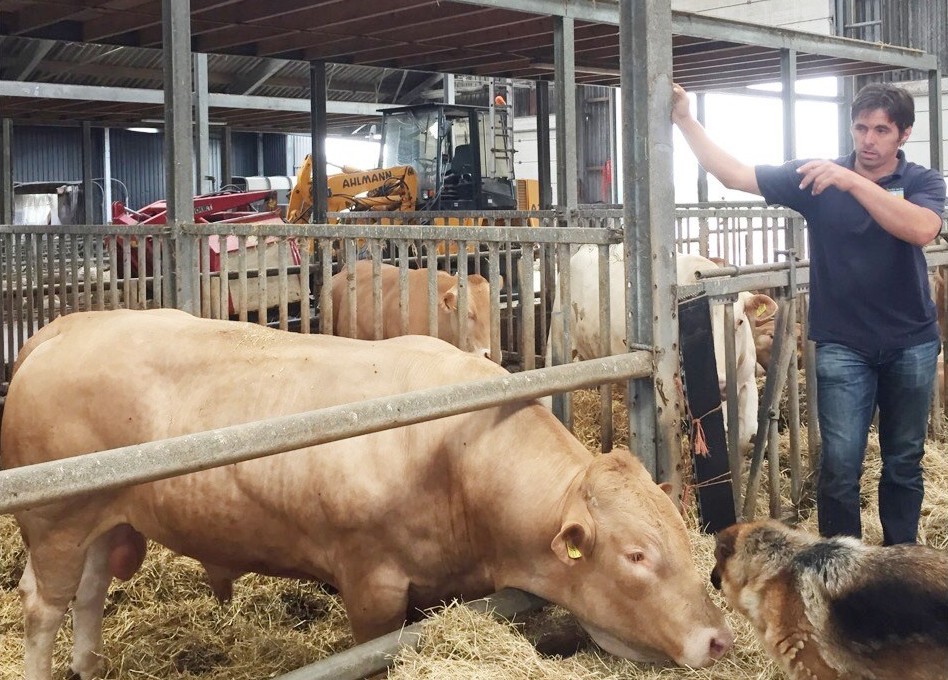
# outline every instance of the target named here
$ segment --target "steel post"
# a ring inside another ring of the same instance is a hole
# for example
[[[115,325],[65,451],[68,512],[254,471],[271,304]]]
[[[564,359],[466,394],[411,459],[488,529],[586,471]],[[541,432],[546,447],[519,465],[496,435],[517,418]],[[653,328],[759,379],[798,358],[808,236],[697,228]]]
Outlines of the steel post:
[[[164,141],[167,202],[167,222],[171,228],[171,279],[170,288],[173,306],[193,314],[198,313],[197,291],[198,251],[196,239],[183,233],[183,226],[193,221],[193,143],[191,117],[191,53],[190,0],[162,0],[162,7],[165,127]]]
[[[194,146],[196,150],[195,192],[200,195],[214,190],[213,182],[215,178],[211,177],[210,159],[208,93],[208,58],[206,54],[193,54],[193,94]]]
[[[13,177],[12,158],[12,120],[3,118],[0,122],[0,224],[13,224],[14,215]]]

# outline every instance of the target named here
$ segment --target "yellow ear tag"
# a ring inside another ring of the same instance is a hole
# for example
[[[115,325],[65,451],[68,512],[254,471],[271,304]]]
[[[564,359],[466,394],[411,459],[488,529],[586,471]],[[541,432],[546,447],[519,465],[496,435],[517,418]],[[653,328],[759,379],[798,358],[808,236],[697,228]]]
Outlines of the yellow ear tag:
[[[575,546],[569,542],[567,542],[567,552],[568,556],[572,559],[578,559],[582,557],[581,551]]]
[[[767,310],[767,306],[764,304],[760,304],[757,309],[756,312],[756,316],[759,317],[763,315]]]

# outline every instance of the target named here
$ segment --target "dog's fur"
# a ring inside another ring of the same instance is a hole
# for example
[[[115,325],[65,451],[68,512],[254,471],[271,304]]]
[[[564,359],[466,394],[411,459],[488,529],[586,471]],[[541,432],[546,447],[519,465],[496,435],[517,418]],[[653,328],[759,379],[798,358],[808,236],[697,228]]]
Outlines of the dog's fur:
[[[737,524],[718,533],[711,582],[722,590],[729,604],[752,622],[768,653],[778,660],[793,680],[938,680],[948,678],[948,552],[915,545],[884,547],[868,546],[853,538],[824,539],[773,521]]]

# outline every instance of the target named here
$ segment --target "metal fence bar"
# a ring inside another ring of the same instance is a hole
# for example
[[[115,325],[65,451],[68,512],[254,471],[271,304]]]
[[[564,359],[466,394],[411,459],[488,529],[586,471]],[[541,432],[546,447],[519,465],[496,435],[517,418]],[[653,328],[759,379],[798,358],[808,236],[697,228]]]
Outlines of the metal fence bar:
[[[229,272],[230,264],[230,250],[227,241],[227,237],[218,235],[220,245],[219,262],[218,291],[217,299],[218,303],[218,311],[220,318],[228,318],[231,313]]]
[[[217,239],[213,234],[205,238],[200,238],[198,243],[200,263],[200,306],[201,316],[208,318],[219,318],[220,310],[212,307],[211,272],[210,244],[212,239]]]
[[[289,327],[289,282],[287,270],[287,262],[289,258],[289,244],[286,237],[281,237],[277,244],[278,264],[278,273],[277,277],[278,293],[279,329],[286,331]]]
[[[71,290],[71,304],[72,310],[80,310],[79,279],[78,273],[80,271],[76,265],[79,261],[79,251],[78,234],[74,234],[69,237],[70,249],[70,274],[69,279]]]
[[[87,493],[154,481],[179,475],[371,433],[519,401],[530,400],[559,391],[590,387],[605,382],[646,376],[651,373],[652,353],[639,351],[617,356],[416,391],[279,417],[151,442],[0,471],[0,513],[10,513],[53,501],[62,501]]]
[[[257,315],[257,323],[261,325],[266,325],[267,321],[268,307],[268,283],[266,255],[266,244],[267,236],[258,234],[255,245],[257,257],[257,303],[256,307]]]
[[[4,261],[3,266],[3,277],[5,289],[4,301],[6,334],[5,361],[5,369],[6,378],[9,379],[18,348],[15,337],[13,309],[14,300],[13,289],[13,265],[12,250],[14,246],[14,237],[12,233],[3,234]]]
[[[427,304],[427,322],[429,334],[434,337],[439,337],[439,328],[438,307],[440,298],[438,286],[437,251],[437,241],[425,241],[425,249],[427,256],[426,262],[428,291]],[[373,252],[373,263],[377,257]],[[379,300],[379,307],[381,307],[381,297]]]
[[[300,332],[308,335],[311,331],[311,307],[310,302],[311,288],[310,284],[311,280],[311,257],[314,244],[313,239],[300,239],[299,247],[300,265],[300,270],[299,275],[301,306],[300,313]]]
[[[500,245],[496,243],[490,243],[488,247],[489,251],[488,265],[489,297],[490,354],[491,360],[498,364],[502,363],[501,318],[499,298],[501,285],[499,268],[500,256]],[[508,347],[513,348],[513,325],[514,309],[512,304],[508,304],[507,314],[508,324]],[[523,305],[523,280],[521,277],[521,295],[519,308],[522,315],[528,305]],[[511,267],[507,267],[508,280],[512,279],[514,273]],[[508,302],[512,303],[512,296],[508,293]],[[509,255],[509,243],[507,251]]]
[[[329,238],[318,240],[320,252],[319,259],[321,263],[320,308],[320,333],[333,334],[333,304],[331,291],[332,267],[332,243]]]
[[[421,644],[424,622],[418,622],[336,654],[328,658],[280,676],[275,680],[360,680],[380,672],[393,665],[398,652],[409,647],[417,649]],[[513,589],[504,589],[486,598],[475,600],[464,605],[470,609],[504,619],[511,619],[516,616],[545,606],[546,601],[524,591]]]
[[[534,261],[532,256],[533,250],[532,246],[527,250],[528,244],[524,244],[524,251],[529,252],[531,257],[522,256],[519,260],[520,271],[519,278],[519,309],[521,321],[521,366],[523,370],[533,370],[536,366],[536,307],[535,302],[536,296],[533,265]],[[544,316],[542,304],[540,311],[541,320]],[[508,342],[508,346],[514,345],[512,337]],[[513,314],[512,310],[508,304],[508,314]],[[493,281],[491,281],[491,291],[495,290]],[[494,299],[492,294],[492,305]]]
[[[614,302],[611,298],[610,279],[610,266],[609,245],[600,245],[598,249],[598,281],[600,352],[604,357],[612,352],[611,343],[612,332],[611,325],[611,309]],[[612,411],[612,385],[607,383],[599,386],[600,396],[600,442],[602,451],[607,452],[612,450],[614,443],[614,433]],[[624,299],[618,304],[624,304]]]

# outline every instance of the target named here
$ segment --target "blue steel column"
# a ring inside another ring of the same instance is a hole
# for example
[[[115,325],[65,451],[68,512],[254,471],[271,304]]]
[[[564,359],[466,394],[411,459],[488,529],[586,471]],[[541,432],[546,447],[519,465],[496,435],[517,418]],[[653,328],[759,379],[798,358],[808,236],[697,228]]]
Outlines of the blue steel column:
[[[853,144],[851,134],[851,105],[853,101],[855,93],[854,82],[854,77],[845,77],[837,79],[841,101],[838,106],[838,112],[839,122],[838,133],[839,147],[838,152],[840,156],[847,155],[853,151]]]
[[[88,225],[94,223],[94,216],[93,187],[92,177],[93,173],[93,148],[91,130],[91,125],[88,121],[84,121],[81,126],[81,153],[82,175],[83,199],[84,210],[83,219],[83,223]]]
[[[709,199],[709,195],[708,172],[698,163],[697,186],[697,201],[700,203],[707,203]],[[696,98],[696,119],[704,126],[706,126],[706,93],[697,93]],[[702,242],[702,247],[707,249],[707,242]],[[707,257],[708,253],[702,250],[701,255]]]
[[[233,171],[233,137],[231,127],[228,125],[223,127],[221,145],[221,171],[220,186],[226,186],[232,183]]]
[[[624,192],[624,243],[627,280],[626,293],[626,331],[631,343],[641,343],[654,347],[654,376],[630,381],[628,391],[630,446],[657,481],[674,481],[680,454],[678,423],[681,406],[677,319],[674,229],[674,197],[672,163],[672,127],[670,121],[672,56],[671,49],[671,12],[669,3],[659,0],[620,0],[620,58],[623,120],[622,130]]]
[[[170,293],[173,306],[193,314],[197,313],[198,250],[196,239],[183,233],[184,226],[193,222],[193,145],[191,111],[191,61],[190,0],[162,0],[164,87],[165,127],[164,141],[168,223],[171,228],[170,277]]]
[[[942,106],[941,83],[941,73],[939,69],[931,69],[929,73],[928,83],[929,105],[930,149],[930,165],[933,169],[940,170],[944,169],[943,147],[942,146],[944,138],[941,111]]]
[[[576,208],[578,204],[578,179],[576,133],[576,104],[574,19],[565,17],[554,17],[554,60],[556,107],[557,190],[557,204],[568,211]]]
[[[196,150],[196,176],[195,190],[197,194],[208,193],[214,189],[209,178],[211,169],[210,162],[208,91],[208,59],[207,54],[193,54],[193,96],[194,118],[194,142]]]
[[[12,120],[3,118],[0,122],[0,224],[12,224],[14,212],[12,165]]]
[[[311,223],[325,224],[327,220],[328,202],[327,194],[328,184],[326,165],[326,151],[325,144],[327,132],[326,105],[326,66],[324,62],[315,61],[310,63],[310,104],[312,155],[312,201],[313,209],[311,217]]]
[[[782,93],[781,97],[783,114],[783,140],[784,160],[788,161],[796,157],[795,144],[796,117],[795,112],[796,99],[795,94],[795,84],[797,76],[797,70],[796,51],[791,49],[782,49],[780,52]]]
[[[578,200],[578,179],[576,133],[576,105],[574,19],[567,17],[554,17],[554,74],[556,101],[557,204],[562,213],[558,226],[573,227]],[[564,318],[562,327],[564,332],[552,338],[551,356],[553,366],[566,363],[569,350],[570,338],[568,319]],[[568,394],[553,394],[553,412],[561,422],[572,428],[572,405]],[[560,297],[564,302],[568,299],[564,295]],[[561,310],[553,310],[553,314],[558,314]],[[561,272],[561,282],[557,285],[564,285]]]
[[[550,138],[550,102],[549,81],[536,81],[537,127],[537,144],[539,200],[541,210],[548,210],[553,206],[551,167]]]

